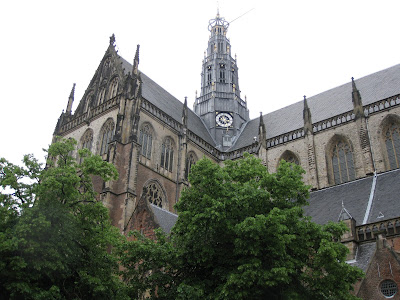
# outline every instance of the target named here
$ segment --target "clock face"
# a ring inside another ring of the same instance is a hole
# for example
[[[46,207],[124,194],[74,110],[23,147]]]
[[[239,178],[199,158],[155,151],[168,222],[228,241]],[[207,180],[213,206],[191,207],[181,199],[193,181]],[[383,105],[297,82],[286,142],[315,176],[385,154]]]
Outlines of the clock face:
[[[228,113],[218,113],[216,116],[216,121],[219,126],[224,127],[230,127],[233,123],[233,117]]]

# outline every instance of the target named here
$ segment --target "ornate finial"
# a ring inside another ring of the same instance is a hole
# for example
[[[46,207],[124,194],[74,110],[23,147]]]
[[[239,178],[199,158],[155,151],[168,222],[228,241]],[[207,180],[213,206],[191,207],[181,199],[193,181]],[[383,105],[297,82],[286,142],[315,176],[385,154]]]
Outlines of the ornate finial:
[[[74,95],[76,83],[73,83],[73,85],[69,98],[70,98],[74,99]]]
[[[139,59],[139,52],[140,46],[138,43],[137,47],[134,60],[133,65],[132,75],[133,74],[138,75],[138,71]]]
[[[115,40],[115,36],[113,33],[112,36],[110,38],[110,45],[113,46],[114,46]]]
[[[219,7],[217,10],[217,15],[215,19],[211,19],[209,22],[208,29],[211,33],[212,32],[214,27],[217,26],[222,26],[226,32],[229,26],[229,22],[225,20],[226,19],[220,17],[219,12]]]
[[[76,84],[74,83],[73,82],[73,86],[71,91],[70,94],[68,101],[66,112],[66,113],[71,114],[73,102],[74,100],[74,96],[75,88]]]
[[[303,117],[305,134],[307,135],[308,133],[312,134],[313,133],[312,122],[311,112],[308,106],[307,99],[305,95],[302,97],[304,98],[303,102],[304,104],[303,113]]]
[[[353,92],[354,91],[356,91],[357,90],[356,85],[354,79],[354,77],[351,77],[352,83]]]

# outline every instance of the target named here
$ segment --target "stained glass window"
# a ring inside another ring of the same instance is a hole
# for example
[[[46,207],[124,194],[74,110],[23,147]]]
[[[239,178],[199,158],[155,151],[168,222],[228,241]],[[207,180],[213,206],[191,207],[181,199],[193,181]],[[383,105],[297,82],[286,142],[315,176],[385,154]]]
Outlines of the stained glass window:
[[[141,154],[149,159],[151,158],[152,140],[152,131],[149,125],[150,124],[145,124],[140,131],[139,142],[141,145]]]
[[[392,123],[387,130],[385,134],[385,141],[389,162],[391,170],[392,169],[399,168],[400,154],[400,129],[398,124]]]
[[[332,164],[334,179],[335,184],[339,184],[345,182],[355,179],[355,172],[354,168],[353,155],[350,146],[342,141],[338,141],[335,145],[333,149],[332,158]]]
[[[166,138],[163,144],[162,143],[161,160],[161,167],[169,171],[170,172],[172,172],[173,158],[173,152],[172,142],[170,138]]]
[[[101,134],[101,140],[100,155],[104,154],[108,152],[108,145],[111,140],[112,140],[114,131],[114,123],[112,120],[108,120],[103,126],[103,127],[100,134]]]

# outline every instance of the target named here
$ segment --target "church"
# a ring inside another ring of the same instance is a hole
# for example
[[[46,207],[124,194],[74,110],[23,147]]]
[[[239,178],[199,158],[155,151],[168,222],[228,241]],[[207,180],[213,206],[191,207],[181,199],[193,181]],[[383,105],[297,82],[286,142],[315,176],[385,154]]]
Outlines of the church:
[[[398,289],[400,279],[400,64],[361,78],[354,79],[339,86],[255,119],[250,119],[246,100],[241,97],[236,59],[232,57],[230,41],[227,36],[229,23],[218,14],[208,25],[210,36],[201,68],[201,88],[192,110],[187,106],[187,99],[178,100],[139,69],[139,44],[132,64],[119,56],[115,48],[115,36],[111,36],[105,53],[76,109],[72,112],[75,84],[68,99],[66,109],[59,118],[53,135],[77,139],[79,148],[87,148],[115,165],[119,173],[118,181],[106,182],[94,177],[94,184],[101,201],[108,207],[113,224],[123,233],[136,229],[151,237],[154,228],[159,227],[169,233],[177,218],[174,208],[184,187],[188,185],[188,176],[191,167],[199,158],[206,157],[219,164],[227,160],[240,159],[246,151],[261,159],[270,172],[274,172],[282,159],[302,166],[305,171],[304,182],[312,187],[309,204],[304,211],[317,223],[344,221],[350,228],[341,241],[349,248],[348,263],[362,268],[367,275],[355,287],[355,294],[362,299],[400,299]]]

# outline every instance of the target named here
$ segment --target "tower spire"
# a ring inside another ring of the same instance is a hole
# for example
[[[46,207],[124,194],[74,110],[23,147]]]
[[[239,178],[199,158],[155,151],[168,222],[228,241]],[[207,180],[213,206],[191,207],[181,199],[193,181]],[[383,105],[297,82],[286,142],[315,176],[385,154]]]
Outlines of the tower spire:
[[[196,97],[194,108],[195,112],[202,118],[219,149],[224,150],[228,149],[239,134],[242,127],[249,119],[249,114],[246,101],[241,99],[238,76],[238,69],[236,60],[232,58],[230,41],[226,36],[229,24],[224,18],[220,16],[218,8],[216,18],[209,20],[208,29],[211,33],[208,41],[208,45],[202,65],[200,97]]]
[[[74,100],[74,96],[75,88],[76,84],[74,83],[73,82],[73,87],[72,87],[68,101],[66,112],[67,114],[71,114],[73,102]]]

